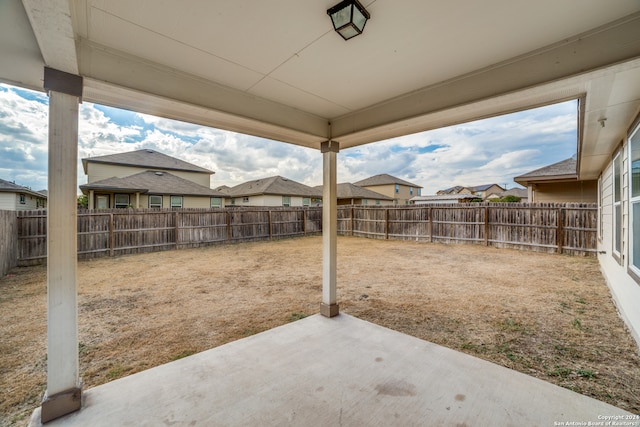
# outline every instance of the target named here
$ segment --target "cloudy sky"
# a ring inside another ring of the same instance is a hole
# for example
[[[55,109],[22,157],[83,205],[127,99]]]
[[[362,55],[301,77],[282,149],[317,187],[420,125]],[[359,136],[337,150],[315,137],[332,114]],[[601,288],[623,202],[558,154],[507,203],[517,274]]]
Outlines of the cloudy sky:
[[[343,150],[338,155],[338,182],[354,182],[376,174],[387,173],[423,187],[422,195],[433,194],[438,190],[456,185],[470,186],[494,183],[515,187],[513,177],[570,157],[575,154],[577,146],[576,119],[577,101],[564,103],[403,137]],[[241,134],[126,111],[85,102],[80,106],[78,184],[86,183],[80,158],[151,148],[214,171],[211,181],[212,188],[222,185],[233,186],[249,180],[278,175],[309,185],[322,184],[322,158],[319,151]],[[47,157],[48,99],[45,94],[0,84],[0,178],[38,190],[47,188]]]

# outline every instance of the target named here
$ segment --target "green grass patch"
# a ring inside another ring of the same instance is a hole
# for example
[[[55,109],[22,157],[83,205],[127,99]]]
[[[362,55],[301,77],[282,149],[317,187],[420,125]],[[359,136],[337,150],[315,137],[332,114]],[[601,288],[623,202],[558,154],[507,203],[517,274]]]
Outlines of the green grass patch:
[[[184,350],[175,356],[170,359],[173,361],[178,360],[189,356],[195,354],[195,352],[191,350]]]
[[[118,364],[114,366],[107,372],[106,377],[110,380],[112,380],[118,378],[122,376],[127,372],[133,369],[131,368],[133,367],[123,366],[119,364]]]
[[[593,371],[586,369],[580,369],[576,372],[578,376],[586,378],[592,378],[596,377],[596,375]]]
[[[563,367],[556,365],[555,365],[553,370],[552,370],[547,373],[551,376],[554,376],[564,378],[568,377],[572,372],[573,371],[569,368]]]
[[[288,317],[288,321],[291,322],[303,319],[304,318],[308,317],[308,314],[296,312],[294,312]]]

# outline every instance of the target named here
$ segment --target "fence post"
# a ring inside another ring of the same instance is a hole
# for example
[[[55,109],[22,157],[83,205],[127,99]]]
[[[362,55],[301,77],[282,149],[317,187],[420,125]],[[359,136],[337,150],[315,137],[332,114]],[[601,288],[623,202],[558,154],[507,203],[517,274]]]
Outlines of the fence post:
[[[489,207],[485,205],[484,214],[485,218],[484,219],[484,240],[485,246],[489,246]]]
[[[306,216],[307,208],[303,208],[302,213],[302,221],[303,235],[306,235]]]
[[[269,236],[269,240],[272,240],[272,211],[270,208],[268,211],[268,220]]]
[[[227,240],[230,241],[231,241],[232,234],[231,229],[231,211],[227,211],[226,220],[227,218]]]
[[[109,241],[110,257],[114,257],[114,218],[113,213],[109,213]]]
[[[354,208],[353,205],[350,209],[350,221],[351,235],[353,238],[354,234]]]
[[[563,224],[564,220],[564,209],[560,208],[559,207],[557,215],[557,244],[558,248],[557,251],[559,254],[563,254],[564,232]]]
[[[174,218],[175,238],[175,246],[177,250],[179,247],[179,231],[180,233],[179,226],[179,212],[175,211],[177,212],[174,212]]]
[[[432,207],[429,207],[428,210],[429,231],[429,242],[432,243],[433,241],[433,224],[432,211]]]
[[[385,218],[385,239],[388,240],[389,238],[389,210],[388,208],[384,210],[386,211]]]

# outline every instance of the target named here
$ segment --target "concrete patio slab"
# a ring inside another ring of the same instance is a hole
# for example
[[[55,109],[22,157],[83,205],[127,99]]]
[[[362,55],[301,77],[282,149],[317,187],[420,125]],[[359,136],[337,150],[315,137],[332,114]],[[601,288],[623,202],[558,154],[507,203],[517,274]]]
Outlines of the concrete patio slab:
[[[87,390],[82,410],[46,424],[46,426],[412,426],[523,426],[606,425],[607,421],[629,422],[615,425],[639,425],[630,413],[604,403],[483,360],[340,313],[332,319],[317,315]],[[30,425],[39,426],[38,408],[33,414]]]

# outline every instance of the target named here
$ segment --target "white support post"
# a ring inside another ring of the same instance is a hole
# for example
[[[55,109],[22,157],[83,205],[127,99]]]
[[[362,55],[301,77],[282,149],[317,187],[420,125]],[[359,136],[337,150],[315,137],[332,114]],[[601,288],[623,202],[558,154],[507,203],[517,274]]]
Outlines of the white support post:
[[[77,302],[77,191],[78,113],[82,90],[82,79],[78,76],[45,68],[45,87],[49,93],[49,139],[47,248],[48,329],[47,388],[42,404],[41,419],[43,423],[80,409],[82,398],[82,385],[79,376]]]
[[[88,203],[87,209],[92,210],[94,209],[94,190],[89,190]]]
[[[336,172],[337,154],[339,150],[339,144],[335,141],[322,142],[321,151],[323,155],[323,263],[323,286],[321,310],[321,314],[327,317],[333,317],[339,314],[339,307],[337,303],[337,285],[336,281],[337,261],[337,176]]]

